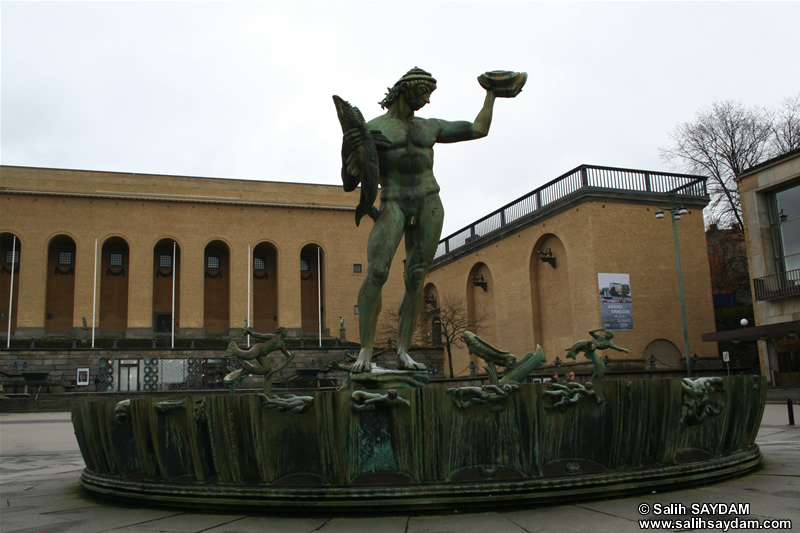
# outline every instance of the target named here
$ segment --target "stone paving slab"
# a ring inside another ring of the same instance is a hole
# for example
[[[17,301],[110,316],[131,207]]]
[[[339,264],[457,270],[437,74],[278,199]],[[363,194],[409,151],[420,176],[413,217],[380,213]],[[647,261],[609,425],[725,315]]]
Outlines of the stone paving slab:
[[[78,481],[84,466],[66,413],[34,413],[0,416],[0,533],[200,533],[336,533],[340,532],[365,533],[543,533],[557,531],[593,532],[604,531],[640,531],[638,519],[671,517],[639,514],[639,505],[678,504],[690,507],[692,503],[750,503],[750,518],[791,519],[797,529],[800,525],[800,426],[786,426],[787,415],[786,406],[768,405],[757,441],[764,456],[763,466],[756,472],[720,483],[674,491],[660,492],[609,500],[565,501],[560,505],[543,505],[521,509],[503,509],[496,512],[457,513],[433,515],[403,514],[392,516],[284,516],[264,514],[186,512],[174,509],[145,508],[103,501],[83,491]],[[27,440],[40,437],[48,426],[59,431],[49,433],[48,441],[32,446]]]

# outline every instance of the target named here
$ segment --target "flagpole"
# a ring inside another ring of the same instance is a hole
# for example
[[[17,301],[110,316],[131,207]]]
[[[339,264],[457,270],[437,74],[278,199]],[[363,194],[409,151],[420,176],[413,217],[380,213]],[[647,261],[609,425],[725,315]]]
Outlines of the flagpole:
[[[94,255],[94,263],[93,286],[93,297],[92,320],[92,336],[91,347],[94,348],[95,346],[95,336],[96,314],[96,306],[97,284],[97,271],[98,249],[98,242],[95,238]]]
[[[176,254],[176,249],[177,245],[176,241],[173,241],[173,249],[172,272],[172,307],[171,314],[172,312],[171,321],[171,347],[174,348],[175,332],[175,304],[176,282],[177,271]]]
[[[13,301],[14,275],[15,267],[18,263],[16,259],[16,234],[13,237],[11,264],[11,280],[9,296],[8,328],[7,337],[7,348],[10,348],[11,328],[12,321]]]
[[[318,289],[318,321],[319,343],[319,347],[322,347],[322,320],[321,297],[321,249],[318,245],[317,269]]]
[[[251,271],[252,267],[251,250],[251,245],[248,245],[247,270],[247,294],[247,316],[246,327],[248,326],[252,327],[251,324],[251,318],[252,296],[251,285],[252,275]],[[250,348],[250,336],[248,333],[247,338],[247,347]]]

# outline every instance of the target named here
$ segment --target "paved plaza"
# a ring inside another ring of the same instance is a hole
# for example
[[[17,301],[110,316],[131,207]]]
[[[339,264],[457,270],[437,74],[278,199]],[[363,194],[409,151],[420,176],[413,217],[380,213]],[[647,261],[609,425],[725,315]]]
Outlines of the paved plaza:
[[[165,532],[190,533],[308,533],[366,532],[393,533],[509,533],[571,531],[641,531],[641,519],[669,519],[694,522],[650,529],[679,531],[724,530],[705,527],[724,520],[791,520],[795,528],[800,526],[800,426],[788,426],[787,405],[768,403],[757,441],[765,458],[761,469],[745,476],[711,485],[617,499],[589,501],[566,501],[562,504],[474,513],[464,511],[445,515],[397,514],[390,516],[283,516],[271,514],[207,513],[140,507],[100,501],[82,490],[78,481],[84,464],[79,452],[68,413],[0,414],[0,533],[94,533],[109,532],[142,533]],[[732,504],[746,504],[747,514],[722,514]],[[741,527],[741,522],[727,527],[741,531],[755,531],[755,527]],[[671,516],[664,512],[678,510],[685,506],[686,514]],[[701,504],[726,504],[721,506],[701,508]],[[794,407],[795,418],[800,422],[800,409]],[[661,507],[661,516],[654,515],[653,510]]]

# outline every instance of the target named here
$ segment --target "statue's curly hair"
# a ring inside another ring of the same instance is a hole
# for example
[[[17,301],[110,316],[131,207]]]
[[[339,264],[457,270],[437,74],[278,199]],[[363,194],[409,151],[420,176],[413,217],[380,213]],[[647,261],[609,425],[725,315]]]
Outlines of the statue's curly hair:
[[[426,80],[414,80],[410,81],[402,81],[393,87],[387,88],[387,92],[384,99],[378,103],[384,109],[388,109],[400,95],[418,85],[426,85],[430,88],[430,92],[433,92],[437,87],[437,85]]]
[[[404,92],[418,85],[423,84],[429,87],[431,94],[436,88],[436,79],[431,76],[431,74],[415,66],[405,74],[401,79],[397,81],[393,87],[387,88],[387,92],[384,99],[379,104],[384,109],[389,108],[400,95]]]

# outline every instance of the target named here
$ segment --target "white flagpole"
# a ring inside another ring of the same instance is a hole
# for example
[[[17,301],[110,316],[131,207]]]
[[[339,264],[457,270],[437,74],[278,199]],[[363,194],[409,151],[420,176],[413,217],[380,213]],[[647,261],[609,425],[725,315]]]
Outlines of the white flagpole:
[[[175,303],[176,281],[177,272],[176,255],[176,248],[177,244],[175,240],[173,242],[172,274],[173,279],[172,282],[172,300],[171,333],[171,347],[174,348],[175,332]]]
[[[248,291],[247,300],[247,322],[246,326],[252,327],[251,318],[252,295],[251,288],[252,270],[253,266],[251,256],[251,245],[248,245],[247,270],[247,293]],[[250,348],[250,336],[248,333],[247,338],[247,347]]]
[[[16,260],[16,234],[13,237],[11,264],[11,280],[9,296],[8,326],[7,339],[7,348],[10,348],[11,328],[12,321],[13,301],[14,275],[15,267],[18,263]]]
[[[321,259],[320,261],[321,253],[321,249],[318,245],[317,269],[318,289],[318,320],[319,342],[319,347],[322,348],[322,321],[321,298]]]
[[[98,242],[95,238],[94,257],[94,264],[93,287],[93,298],[92,321],[92,338],[91,347],[94,348],[95,346],[95,335],[96,313],[96,306],[97,284],[97,271],[98,249]]]

